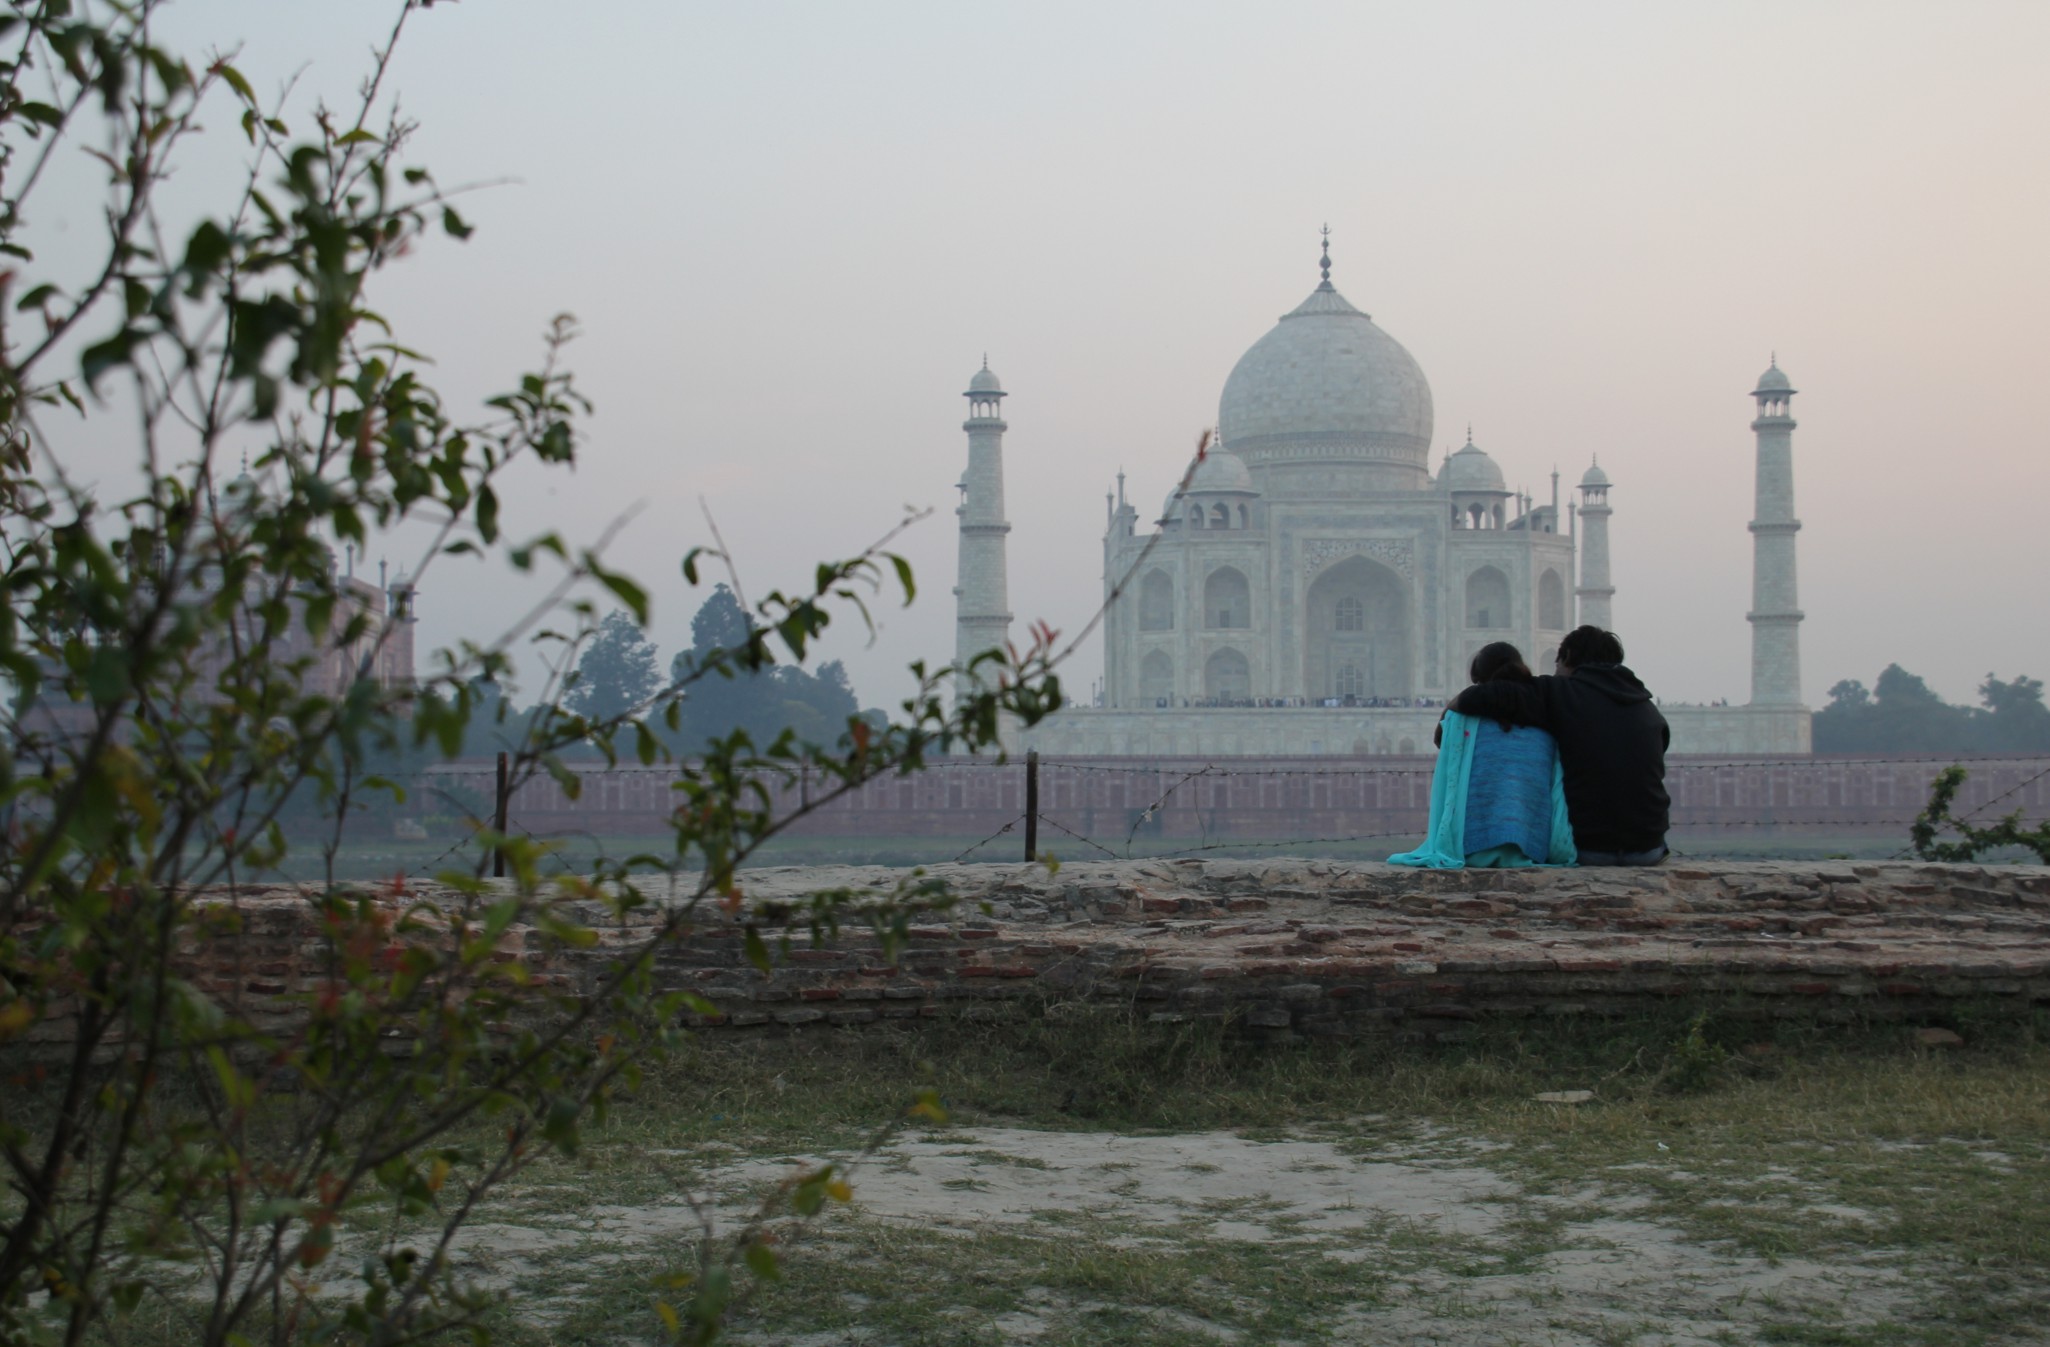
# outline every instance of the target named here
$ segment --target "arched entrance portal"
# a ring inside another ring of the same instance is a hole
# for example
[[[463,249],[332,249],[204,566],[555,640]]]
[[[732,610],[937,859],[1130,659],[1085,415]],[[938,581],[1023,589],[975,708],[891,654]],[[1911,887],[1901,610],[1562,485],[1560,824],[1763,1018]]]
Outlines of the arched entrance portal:
[[[1313,700],[1350,694],[1356,697],[1406,697],[1413,693],[1408,585],[1391,568],[1357,555],[1328,568],[1309,587],[1306,604],[1305,692]]]

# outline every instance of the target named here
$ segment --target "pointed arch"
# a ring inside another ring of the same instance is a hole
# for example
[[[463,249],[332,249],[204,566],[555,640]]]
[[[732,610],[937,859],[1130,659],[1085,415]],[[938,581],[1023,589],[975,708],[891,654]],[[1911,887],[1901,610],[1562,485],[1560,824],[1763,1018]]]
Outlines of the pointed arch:
[[[1513,625],[1508,580],[1501,570],[1493,566],[1483,566],[1468,576],[1465,588],[1465,604],[1466,624],[1469,628],[1506,628]]]
[[[1304,693],[1318,699],[1340,696],[1338,681],[1340,669],[1349,663],[1357,669],[1361,686],[1355,696],[1408,696],[1413,692],[1412,601],[1408,584],[1390,567],[1361,555],[1351,556],[1328,567],[1308,586],[1302,618]],[[1358,611],[1358,627],[1340,629],[1340,606],[1349,614]]]
[[[1173,582],[1165,571],[1157,568],[1148,572],[1141,582],[1139,609],[1139,631],[1168,631],[1174,628],[1174,603]]]
[[[1226,648],[1211,655],[1205,665],[1205,697],[1213,702],[1239,702],[1249,700],[1251,695],[1250,666],[1246,656],[1236,649]]]
[[[1558,571],[1548,568],[1540,576],[1538,593],[1539,629],[1551,631],[1562,631],[1566,629],[1564,583]]]
[[[1247,577],[1235,567],[1225,566],[1213,570],[1204,581],[1204,626],[1217,629],[1236,629],[1250,627],[1251,590]]]
[[[1155,650],[1148,653],[1140,664],[1140,696],[1143,704],[1171,705],[1174,697],[1174,682],[1173,661],[1164,651]]]

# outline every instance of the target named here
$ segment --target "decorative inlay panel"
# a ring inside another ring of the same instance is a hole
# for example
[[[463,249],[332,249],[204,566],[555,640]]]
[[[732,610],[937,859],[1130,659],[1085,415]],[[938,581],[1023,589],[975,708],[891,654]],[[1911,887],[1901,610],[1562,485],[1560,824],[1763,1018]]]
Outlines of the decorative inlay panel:
[[[1386,539],[1317,539],[1304,542],[1302,546],[1303,572],[1305,576],[1314,575],[1335,561],[1354,555],[1363,555],[1387,565],[1406,578],[1412,577],[1414,572],[1412,544],[1409,540]]]

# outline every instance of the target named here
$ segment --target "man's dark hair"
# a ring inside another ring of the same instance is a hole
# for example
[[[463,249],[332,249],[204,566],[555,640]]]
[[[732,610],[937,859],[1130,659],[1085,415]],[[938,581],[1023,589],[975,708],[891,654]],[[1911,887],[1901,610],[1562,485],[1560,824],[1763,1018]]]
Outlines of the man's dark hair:
[[[1476,652],[1470,663],[1469,673],[1471,682],[1478,684],[1496,680],[1527,682],[1532,680],[1533,675],[1517,647],[1507,642],[1494,642],[1486,645]]]
[[[1591,625],[1584,625],[1569,633],[1562,639],[1558,651],[1558,661],[1571,669],[1593,664],[1621,664],[1625,659],[1623,647],[1618,637],[1613,633]]]

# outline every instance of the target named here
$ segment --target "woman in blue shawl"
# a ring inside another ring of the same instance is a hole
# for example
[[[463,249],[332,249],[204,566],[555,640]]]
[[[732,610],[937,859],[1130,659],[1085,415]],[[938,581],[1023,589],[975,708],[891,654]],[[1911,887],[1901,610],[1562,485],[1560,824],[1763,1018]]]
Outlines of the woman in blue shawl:
[[[1448,710],[1440,721],[1427,837],[1419,849],[1389,857],[1392,864],[1429,868],[1496,867],[1575,864],[1577,858],[1565,805],[1556,747],[1549,733],[1521,720],[1536,720],[1535,690],[1530,716],[1481,720]],[[1470,665],[1471,680],[1529,686],[1533,677],[1517,648],[1507,642],[1495,642],[1477,652]]]

